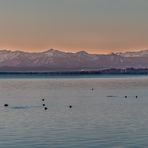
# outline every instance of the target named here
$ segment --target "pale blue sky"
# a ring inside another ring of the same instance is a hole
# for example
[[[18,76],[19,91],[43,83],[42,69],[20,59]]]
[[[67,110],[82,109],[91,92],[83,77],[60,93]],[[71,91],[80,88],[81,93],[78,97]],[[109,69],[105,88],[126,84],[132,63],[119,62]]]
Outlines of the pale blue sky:
[[[105,52],[131,50],[139,50],[148,48],[148,16],[147,18],[148,10],[148,0],[0,0],[0,48],[18,49],[27,50],[44,50],[49,48],[53,48],[72,51],[85,50],[89,52]]]

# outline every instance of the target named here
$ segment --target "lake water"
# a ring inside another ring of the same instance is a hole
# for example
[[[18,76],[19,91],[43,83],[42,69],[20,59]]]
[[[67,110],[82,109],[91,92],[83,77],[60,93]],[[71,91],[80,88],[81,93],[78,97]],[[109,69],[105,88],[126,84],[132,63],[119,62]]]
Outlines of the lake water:
[[[0,79],[0,147],[5,148],[71,148],[144,148],[148,147],[148,76],[119,76],[93,77],[89,76],[88,78],[83,78],[79,77],[73,78],[57,78],[10,78]],[[44,110],[43,103],[48,107],[48,110]],[[6,102],[9,106],[7,107],[3,106]],[[72,108],[67,107],[72,104]],[[44,102],[40,99],[45,98]]]

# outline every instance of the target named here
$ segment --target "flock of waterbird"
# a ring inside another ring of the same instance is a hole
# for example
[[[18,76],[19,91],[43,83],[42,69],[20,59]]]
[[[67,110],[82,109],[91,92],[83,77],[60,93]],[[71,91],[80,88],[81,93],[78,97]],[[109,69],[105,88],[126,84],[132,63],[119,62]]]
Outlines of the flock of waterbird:
[[[40,100],[42,100],[42,105],[44,109],[44,110],[48,110],[48,108],[45,103],[45,99],[44,98]],[[4,104],[4,107],[8,107],[9,105],[8,104]],[[69,107],[71,110],[72,106],[73,105],[68,105],[68,109]]]
[[[40,100],[42,100],[42,105],[44,109],[44,110],[48,110],[48,108],[45,103],[45,99],[44,98]],[[69,104],[67,107],[71,109],[73,106]],[[4,104],[4,107],[8,107],[9,105],[8,104]],[[91,88],[91,91],[94,91],[94,88]],[[128,98],[127,94],[125,97],[124,95],[124,98]],[[138,97],[136,94],[135,98],[137,99]],[[114,96],[106,96],[109,97],[116,97]]]
[[[48,110],[48,108],[47,108],[45,103],[42,104],[42,105],[44,108],[44,110]],[[42,102],[45,102],[45,99],[42,99]]]

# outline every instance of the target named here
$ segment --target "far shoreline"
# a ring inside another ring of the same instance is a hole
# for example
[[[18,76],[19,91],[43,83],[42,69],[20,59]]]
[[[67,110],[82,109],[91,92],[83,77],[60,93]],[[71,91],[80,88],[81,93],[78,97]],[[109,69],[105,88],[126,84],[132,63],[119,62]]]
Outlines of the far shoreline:
[[[14,70],[0,71],[0,75],[46,75],[44,76],[48,75],[51,76],[58,75],[56,76],[60,75],[58,76],[66,75],[64,76],[73,75],[148,75],[148,68],[121,68],[123,69],[117,68],[108,68],[108,69],[92,70],[64,70],[63,71],[61,70],[48,71],[50,70],[43,71],[25,70],[26,71],[20,70],[22,71],[16,70]]]

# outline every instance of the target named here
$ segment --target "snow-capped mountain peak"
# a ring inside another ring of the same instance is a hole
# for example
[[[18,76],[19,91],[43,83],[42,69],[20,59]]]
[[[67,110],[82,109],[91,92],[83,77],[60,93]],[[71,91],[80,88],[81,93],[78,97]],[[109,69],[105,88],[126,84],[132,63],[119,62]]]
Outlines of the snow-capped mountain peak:
[[[0,70],[27,70],[34,70],[34,69],[39,71],[42,70],[48,71],[55,70],[57,71],[70,70],[93,69],[112,68],[124,68],[128,67],[139,68],[148,68],[148,50],[141,51],[135,52],[115,53],[110,54],[106,55],[100,54],[90,54],[84,51],[77,52],[75,53],[65,52],[53,49],[49,49],[49,50],[43,52],[39,52],[33,53],[20,51],[0,50]]]

